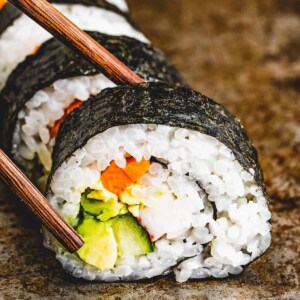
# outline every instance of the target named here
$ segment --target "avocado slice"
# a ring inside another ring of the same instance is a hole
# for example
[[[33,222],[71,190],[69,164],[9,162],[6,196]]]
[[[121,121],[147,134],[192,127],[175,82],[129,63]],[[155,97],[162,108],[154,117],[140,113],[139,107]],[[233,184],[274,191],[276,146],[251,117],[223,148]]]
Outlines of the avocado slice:
[[[95,216],[101,221],[106,221],[110,219],[111,218],[124,214],[128,212],[127,208],[125,204],[113,201],[104,202],[99,200],[89,199],[83,194],[81,198],[81,205],[84,211]]]
[[[125,257],[137,255],[143,255],[154,251],[154,246],[150,239],[149,235],[146,230],[142,227],[130,213],[116,217],[108,221],[112,228],[118,245],[119,257]]]
[[[82,260],[96,267],[101,270],[108,270],[113,268],[116,262],[118,256],[118,252],[117,243],[114,236],[114,233],[110,225],[105,222],[101,222],[95,219],[91,215],[84,218],[82,223],[77,227],[77,232],[83,236],[85,242],[83,246],[76,252]]]

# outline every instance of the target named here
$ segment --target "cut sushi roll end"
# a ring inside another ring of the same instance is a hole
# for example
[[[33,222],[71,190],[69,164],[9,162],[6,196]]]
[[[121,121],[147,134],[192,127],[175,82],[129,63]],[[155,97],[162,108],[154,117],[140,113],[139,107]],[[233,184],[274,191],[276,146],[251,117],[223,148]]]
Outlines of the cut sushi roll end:
[[[220,278],[241,273],[246,266],[266,251],[271,241],[270,214],[256,152],[240,122],[221,106],[205,96],[180,86],[171,86],[160,82],[127,86],[121,86],[105,90],[82,105],[66,118],[59,131],[53,153],[53,167],[48,182],[47,194],[50,202],[74,227],[89,243],[76,255],[71,255],[56,244],[46,235],[45,246],[53,250],[66,271],[77,277],[91,280],[112,281],[145,279],[174,272],[177,281],[183,282],[191,278],[198,279],[211,277]],[[98,249],[98,238],[104,241]],[[90,229],[82,230],[82,224]],[[103,236],[95,237],[98,233]]]

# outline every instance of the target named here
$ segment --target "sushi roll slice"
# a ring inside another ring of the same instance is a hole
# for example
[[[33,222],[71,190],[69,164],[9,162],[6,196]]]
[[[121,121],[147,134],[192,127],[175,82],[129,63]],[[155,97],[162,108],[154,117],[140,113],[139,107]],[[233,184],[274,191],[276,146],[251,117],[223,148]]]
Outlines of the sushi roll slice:
[[[174,272],[178,281],[211,277],[220,278],[241,273],[249,263],[264,253],[269,246],[271,239],[270,212],[268,208],[262,174],[256,151],[239,121],[220,105],[208,98],[187,88],[156,82],[109,88],[94,96],[66,118],[59,131],[53,153],[53,164],[47,187],[47,196],[50,202],[84,239],[86,244],[75,254],[70,254],[45,232],[45,246],[53,250],[65,270],[76,277],[92,280],[112,281],[145,279]]]
[[[99,70],[71,51],[55,39],[51,40],[42,45],[35,55],[30,56],[12,72],[5,86],[0,94],[0,127],[1,145],[7,153],[11,153],[15,161],[26,170],[31,179],[42,187],[51,168],[51,153],[59,127],[67,115],[88,99],[91,95],[95,95],[105,88],[116,86],[113,82],[102,74]],[[173,84],[182,83],[182,79],[178,72],[166,60],[163,54],[152,46],[129,37],[123,37],[110,36],[95,32],[89,32],[89,34],[135,72],[147,81],[165,81]]]
[[[5,4],[3,0],[0,0],[2,4],[2,10],[0,6],[0,91],[12,70],[29,55],[35,53],[42,43],[51,38],[51,35],[37,24],[9,3]],[[144,42],[149,42],[146,38],[135,26],[128,15],[126,2],[122,0],[112,0],[108,1],[102,0],[53,0],[53,5],[72,21],[84,30],[95,31],[111,35],[123,35],[135,38]]]

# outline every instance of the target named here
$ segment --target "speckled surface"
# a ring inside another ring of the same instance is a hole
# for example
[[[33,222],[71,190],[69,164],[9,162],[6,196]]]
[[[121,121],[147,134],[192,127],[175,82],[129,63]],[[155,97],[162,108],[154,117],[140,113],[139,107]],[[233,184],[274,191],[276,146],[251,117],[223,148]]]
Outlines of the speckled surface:
[[[300,41],[300,0],[217,0],[213,1],[185,0],[130,0],[134,17],[142,29],[157,46],[164,50],[170,59],[184,74],[194,89],[198,90],[224,105],[242,120],[259,152],[261,164],[265,174],[267,189],[273,214],[273,244],[263,257],[253,263],[241,276],[220,281],[214,280],[178,284],[171,278],[153,280],[148,283],[109,284],[80,282],[65,275],[51,253],[43,248],[38,225],[13,196],[3,188],[0,193],[0,299],[182,299],[300,299],[299,284],[300,260],[300,216],[299,209],[300,187]]]

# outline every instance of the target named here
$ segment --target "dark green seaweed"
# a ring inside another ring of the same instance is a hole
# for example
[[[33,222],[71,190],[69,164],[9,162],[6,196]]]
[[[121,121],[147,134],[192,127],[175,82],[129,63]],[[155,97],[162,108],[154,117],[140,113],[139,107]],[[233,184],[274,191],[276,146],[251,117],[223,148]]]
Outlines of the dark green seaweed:
[[[136,26],[130,17],[126,12],[124,12],[114,5],[104,0],[50,0],[49,2],[60,4],[80,4],[86,6],[94,6],[98,8],[102,8],[116,13],[124,17],[135,27],[137,27]],[[22,15],[22,12],[11,4],[10,3],[6,3],[2,9],[0,9],[0,35],[4,32],[7,27],[11,25],[14,21]]]
[[[238,119],[229,113],[224,107],[203,95],[184,87],[178,86],[173,86],[163,83],[145,83],[145,84],[121,86],[114,88],[106,89],[83,104],[80,108],[69,115],[60,129],[53,152],[53,164],[47,187],[48,192],[52,176],[61,164],[66,160],[78,149],[82,148],[90,138],[114,126],[133,124],[158,124],[190,129],[214,137],[229,148],[246,171],[253,167],[255,180],[264,189],[262,172],[258,160],[257,152],[250,141],[245,130],[241,125]]]
[[[6,85],[0,93],[0,143],[4,150],[9,154],[12,147],[12,137],[16,123],[18,114],[25,104],[38,91],[49,86],[57,80],[77,76],[91,76],[101,72],[91,64],[70,50],[55,39],[51,39],[42,45],[37,53],[26,58],[26,60],[17,67],[8,78]],[[125,36],[119,37],[110,36],[99,33],[89,32],[89,34],[136,73],[147,81],[165,81],[173,84],[182,83],[182,78],[173,66],[168,63],[164,55],[158,50],[152,46]]]
[[[6,28],[10,26],[21,14],[22,13],[11,4],[10,3],[6,3],[2,9],[0,9],[0,35],[4,32]]]

